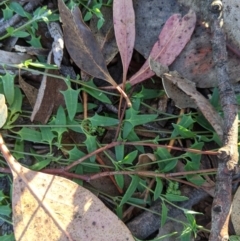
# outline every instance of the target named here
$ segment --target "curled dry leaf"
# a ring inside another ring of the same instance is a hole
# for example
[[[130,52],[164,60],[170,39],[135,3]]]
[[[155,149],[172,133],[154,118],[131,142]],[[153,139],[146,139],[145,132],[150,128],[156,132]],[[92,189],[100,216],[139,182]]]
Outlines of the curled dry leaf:
[[[5,96],[2,94],[0,94],[0,128],[2,128],[2,127],[5,123],[8,115],[7,108],[5,101]]]
[[[176,106],[179,108],[197,108],[197,106],[194,101],[190,98],[190,96],[180,89],[174,84],[164,78],[163,75],[164,73],[168,73],[168,68],[164,66],[162,66],[159,62],[155,61],[152,59],[150,59],[150,68],[154,71],[156,75],[162,78],[164,88],[168,98],[170,98],[174,101]],[[194,88],[195,86],[195,85],[192,81],[191,84]]]
[[[138,158],[138,163],[136,165],[136,170],[139,171],[146,171],[151,169],[151,165],[156,161],[156,156],[154,154],[150,153],[143,153],[145,154],[140,154]]]
[[[63,51],[64,45],[63,34],[60,25],[56,22],[50,22],[48,25],[48,29],[51,36],[54,40],[52,46],[52,50],[54,58],[54,62],[60,69],[62,59],[63,57]]]
[[[127,102],[130,107],[131,103],[125,92],[122,90],[112,78],[109,73],[104,59],[100,49],[94,36],[88,26],[83,22],[82,15],[78,7],[75,7],[71,12],[67,7],[62,0],[58,0],[58,5],[61,19],[63,23],[63,28],[65,44],[68,51],[71,57],[78,67],[84,71],[92,76],[105,80],[111,84],[123,95]]]
[[[158,40],[153,47],[149,57],[159,62],[163,65],[168,66],[172,63],[181,52],[187,43],[189,41],[195,27],[196,20],[196,16],[194,12],[190,9],[189,13],[182,18],[180,14],[175,14],[170,17],[165,24],[159,36]],[[149,61],[147,60],[139,71],[134,75],[130,78],[129,82],[134,85],[154,75],[154,72],[150,69],[149,65]]]
[[[123,68],[123,83],[125,83],[127,75],[127,71],[132,57],[133,50],[135,39],[135,14],[134,12],[132,0],[114,0],[113,5],[113,13],[114,27],[115,35],[120,54],[121,56]]]
[[[135,241],[130,232],[120,219],[114,214],[94,195],[86,189],[67,179],[53,175],[32,171],[20,165],[9,152],[3,141],[1,134],[0,136],[0,148],[13,174],[13,186],[12,201],[14,233],[16,241],[24,240],[29,241],[49,240],[54,241],[72,241],[85,240],[108,241],[116,240],[120,241],[124,240]]]

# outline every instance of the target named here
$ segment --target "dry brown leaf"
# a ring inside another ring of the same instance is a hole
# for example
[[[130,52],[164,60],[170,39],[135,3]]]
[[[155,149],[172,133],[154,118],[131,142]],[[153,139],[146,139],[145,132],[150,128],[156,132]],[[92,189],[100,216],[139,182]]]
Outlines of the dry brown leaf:
[[[158,62],[153,60],[154,59],[150,59],[149,64],[150,64],[150,68],[156,73],[156,75],[162,78],[164,89],[169,99],[170,98],[174,101],[176,106],[179,108],[197,108],[197,106],[193,100],[185,93],[174,84],[169,81],[164,79],[163,76],[163,74],[168,72],[168,68],[162,65]],[[193,81],[191,84],[194,85]]]
[[[71,12],[62,0],[58,0],[58,4],[60,16],[63,23],[63,28],[65,44],[68,51],[71,57],[78,67],[83,70],[87,73],[94,77],[102,79],[106,81],[116,88],[123,96],[126,100],[129,107],[131,106],[131,102],[126,94],[117,84],[113,79],[109,73],[104,59],[96,40],[94,36],[88,26],[83,22],[82,15],[78,7],[74,7]]]
[[[102,6],[101,11],[103,15],[105,20],[104,24],[101,29],[97,29],[97,22],[99,19],[94,15],[90,23],[90,27],[95,36],[104,57],[106,64],[109,64],[118,52],[118,49],[116,41],[114,34],[112,10],[111,8]]]
[[[34,107],[34,105],[36,102],[38,91],[36,88],[24,81],[24,80],[21,76],[20,74],[18,80],[20,86],[22,90],[26,96],[32,108]]]
[[[237,235],[240,235],[240,188],[238,188],[238,189],[234,196],[232,204],[232,211],[231,218],[234,228],[235,231]]]
[[[134,240],[130,232],[120,219],[114,214],[94,195],[86,189],[67,179],[60,177],[48,174],[32,171],[20,165],[9,152],[3,141],[1,134],[0,136],[0,148],[13,174],[13,194],[12,203],[13,217],[14,233],[16,241],[37,241],[41,240],[62,241],[97,240],[98,241],[111,241]]]
[[[40,88],[39,88],[37,97],[33,110],[31,117],[31,121],[35,120],[40,122],[44,124],[46,124],[52,113],[56,111],[56,110],[60,105],[65,106],[64,96],[59,92],[67,89],[67,84],[63,81],[50,76],[44,75],[43,76],[43,77]],[[57,70],[48,70],[47,72],[52,74],[59,75],[59,71]],[[52,55],[50,51],[48,58],[48,63],[51,63],[51,57]]]
[[[136,165],[136,170],[139,171],[146,171],[151,169],[151,165],[156,161],[156,156],[154,154],[150,153],[143,153],[145,154],[140,154],[138,158],[138,163]]]

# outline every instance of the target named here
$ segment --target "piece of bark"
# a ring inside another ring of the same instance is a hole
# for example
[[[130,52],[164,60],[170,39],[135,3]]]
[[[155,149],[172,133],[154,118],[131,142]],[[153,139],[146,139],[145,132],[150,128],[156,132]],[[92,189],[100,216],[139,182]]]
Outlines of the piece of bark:
[[[231,212],[232,200],[232,176],[238,161],[238,150],[237,146],[238,138],[238,112],[237,103],[233,88],[229,81],[227,61],[226,40],[225,34],[222,25],[223,25],[222,12],[223,6],[221,1],[214,1],[211,5],[211,11],[210,15],[211,21],[212,41],[213,55],[213,60],[215,64],[215,70],[218,81],[218,85],[220,100],[224,115],[223,143],[223,147],[220,148],[218,158],[219,158],[216,182],[216,187],[215,196],[212,207],[212,223],[211,232],[209,240],[212,241],[228,240],[229,236],[228,231],[228,225]]]

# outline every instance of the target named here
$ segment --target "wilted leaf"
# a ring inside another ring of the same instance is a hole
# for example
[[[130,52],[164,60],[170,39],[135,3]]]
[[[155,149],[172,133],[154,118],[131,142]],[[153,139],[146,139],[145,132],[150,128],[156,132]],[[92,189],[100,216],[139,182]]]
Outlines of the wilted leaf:
[[[3,94],[0,94],[0,128],[5,124],[7,117],[8,113],[7,111],[7,107],[5,102],[5,98]]]
[[[196,20],[196,16],[194,12],[190,10],[188,14],[181,18],[180,14],[175,14],[170,17],[165,24],[159,36],[159,40],[155,44],[153,47],[149,57],[160,63],[165,66],[169,66],[176,58],[181,52],[189,40],[195,27]],[[154,71],[151,71],[148,59],[138,72],[130,78],[129,82],[134,85],[154,75]]]
[[[145,154],[140,154],[138,158],[138,163],[136,165],[136,170],[141,171],[146,171],[150,169],[152,164],[156,161],[156,156],[154,154],[150,153],[143,153]]]
[[[123,82],[125,83],[127,75],[127,71],[132,57],[133,50],[135,39],[135,17],[132,0],[114,0],[113,5],[113,12],[114,28],[116,39],[120,54],[122,62],[123,68]]]
[[[67,179],[58,176],[32,171],[22,166],[13,158],[4,144],[1,136],[0,138],[0,147],[13,175],[13,192],[12,197],[13,220],[14,232],[16,241],[23,240],[32,240],[30,241],[47,240],[66,241],[73,240],[96,240],[100,241],[125,240],[134,240],[130,232],[118,217],[111,212],[98,198],[86,189]]]

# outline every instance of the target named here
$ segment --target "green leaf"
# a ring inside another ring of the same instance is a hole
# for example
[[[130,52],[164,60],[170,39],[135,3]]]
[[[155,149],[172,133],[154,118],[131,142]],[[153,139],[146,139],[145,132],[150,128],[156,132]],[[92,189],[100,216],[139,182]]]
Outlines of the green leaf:
[[[70,121],[71,120],[67,119],[67,123],[68,129],[73,130],[75,132],[80,133],[84,133],[84,132],[80,124],[78,124],[80,123],[74,120]]]
[[[9,217],[12,211],[12,210],[9,204],[7,205],[0,205],[0,215],[3,215]]]
[[[25,127],[24,127],[19,131],[15,133],[18,134],[21,138],[21,140],[24,140],[34,142],[42,142],[42,134],[38,131]]]
[[[73,88],[69,88],[65,91],[61,91],[61,92],[64,96],[65,101],[67,110],[68,111],[69,119],[72,121],[77,111],[78,96],[80,92],[80,89],[76,90],[72,89]]]
[[[178,125],[183,127],[186,128],[190,129],[190,128],[195,121],[193,120],[191,116],[185,115],[181,118],[181,119],[179,123],[178,124]],[[173,138],[177,136],[178,134],[177,130],[174,129],[174,130],[171,135],[171,138]]]
[[[86,155],[86,154],[78,149],[76,145],[75,144],[74,148],[70,149],[72,150],[67,151],[67,152],[69,156],[69,160],[73,161],[77,160]]]
[[[126,112],[126,117],[124,122],[123,131],[123,136],[124,140],[129,134],[134,127],[140,125],[150,122],[156,119],[158,115],[154,114],[142,115],[138,115],[139,112],[134,110],[133,108],[129,108]]]
[[[156,201],[160,196],[162,192],[163,188],[163,183],[161,179],[162,178],[156,177],[156,185],[154,193],[154,201]]]
[[[105,21],[104,18],[101,17],[98,21],[97,24],[97,28],[98,30],[101,29]]]
[[[4,76],[1,76],[3,84],[4,91],[8,104],[11,105],[13,103],[14,99],[14,81],[15,75],[13,75],[7,72]]]
[[[83,142],[85,143],[87,147],[88,153],[90,153],[96,150],[97,149],[96,140],[96,136],[93,136],[86,134],[86,140]],[[94,155],[90,157],[90,161],[93,162],[95,162],[95,158],[96,156]]]
[[[14,37],[24,38],[29,36],[30,34],[24,31],[17,31],[13,33],[10,35]]]
[[[4,20],[6,20],[10,19],[13,15],[13,10],[11,10],[6,4],[6,8],[2,10],[3,14]]]
[[[135,191],[138,185],[139,181],[140,178],[138,176],[134,175],[135,176],[131,176],[132,180],[127,190],[122,198],[121,203],[120,201],[120,206],[121,206],[126,203]]]
[[[180,202],[181,201],[185,201],[189,199],[189,198],[184,196],[173,194],[165,194],[167,195],[163,195],[165,196],[167,200],[172,201]]]
[[[2,94],[0,94],[0,128],[2,128],[5,123],[7,119],[8,113],[7,106],[5,102],[5,96]]]
[[[53,140],[53,139],[57,136],[53,134],[50,127],[40,127],[40,129],[42,136],[42,141],[46,141],[47,143],[51,144]]]
[[[160,157],[161,160],[170,159],[172,158],[172,156],[169,151],[165,148],[159,147],[161,148],[157,148],[156,153],[156,155]]]
[[[10,235],[1,236],[1,241],[15,241],[15,239],[14,234],[10,234]]]
[[[120,174],[119,175],[115,175],[114,177],[116,181],[118,186],[122,189],[123,189],[124,185],[124,176]]]
[[[89,11],[85,14],[84,19],[84,21],[88,21],[92,18],[93,14]]]
[[[136,158],[138,154],[138,151],[136,150],[126,155],[122,161],[119,162],[122,164],[132,164],[132,163]]]
[[[23,17],[27,17],[29,19],[31,18],[31,14],[27,13],[19,3],[15,2],[10,2],[9,7],[13,10],[19,15]]]
[[[127,140],[131,141],[132,142],[136,141],[140,141],[139,137],[138,137],[134,131],[135,130],[131,130],[130,134],[128,135]],[[134,147],[142,153],[144,153],[144,147],[142,146],[136,146]]]
[[[164,201],[162,201],[162,205],[161,218],[161,227],[163,227],[166,222],[167,218],[168,209]]]
[[[105,116],[101,116],[96,113],[95,114],[93,117],[89,118],[88,118],[92,124],[93,127],[102,126],[102,127],[107,126],[112,126],[117,125],[119,124],[119,120],[117,119]]]
[[[177,166],[178,159],[176,159],[174,160],[168,161],[164,168],[160,171],[164,173],[165,173],[170,171],[175,168],[176,164]]]
[[[92,96],[96,99],[102,102],[106,103],[111,104],[111,100],[102,92],[100,91],[102,90],[98,90],[98,88],[93,82],[93,80],[91,80],[85,83],[85,84],[89,86],[85,86],[80,89],[83,90]]]
[[[175,133],[177,133],[177,135],[178,135],[185,138],[192,138],[196,136],[196,134],[192,132],[188,129],[180,125],[172,123],[174,124],[171,125],[173,125]]]
[[[22,141],[18,139],[17,138],[14,146],[14,152],[12,153],[15,158],[16,159],[18,160],[22,158],[25,158],[24,153],[24,141]]]
[[[121,161],[124,157],[124,145],[117,145],[119,146],[115,146],[115,151],[116,159],[117,161]]]
[[[59,106],[54,123],[56,125],[58,125],[58,127],[52,127],[52,131],[53,131],[57,132],[58,136],[58,141],[61,142],[61,138],[63,133],[67,131],[66,124],[66,116],[64,110],[62,106]]]
[[[7,196],[2,192],[4,191],[0,190],[0,202],[2,202]]]
[[[38,171],[44,168],[50,164],[52,160],[51,158],[46,158],[48,159],[45,159],[34,164],[35,165],[30,166],[30,169],[36,171]]]

